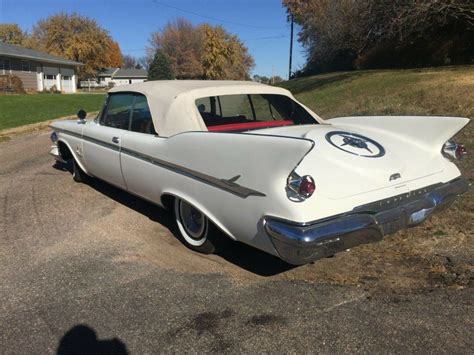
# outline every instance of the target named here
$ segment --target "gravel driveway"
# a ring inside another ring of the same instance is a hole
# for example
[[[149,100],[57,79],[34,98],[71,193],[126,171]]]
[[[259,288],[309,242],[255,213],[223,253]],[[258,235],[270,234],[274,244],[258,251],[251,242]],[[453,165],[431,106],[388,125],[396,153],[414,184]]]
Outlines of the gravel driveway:
[[[217,255],[203,256],[187,250],[174,236],[175,230],[170,213],[98,180],[88,185],[75,184],[65,165],[55,165],[49,154],[49,132],[42,131],[21,136],[0,144],[0,353],[64,353],[77,348],[118,353],[195,352],[405,352],[467,353],[473,350],[474,294],[472,284],[473,249],[472,220],[466,220],[457,228],[449,224],[453,217],[437,217],[422,227],[395,235],[378,244],[365,246],[301,267],[293,268],[270,256],[240,244],[231,245]],[[458,203],[452,209],[467,210]]]

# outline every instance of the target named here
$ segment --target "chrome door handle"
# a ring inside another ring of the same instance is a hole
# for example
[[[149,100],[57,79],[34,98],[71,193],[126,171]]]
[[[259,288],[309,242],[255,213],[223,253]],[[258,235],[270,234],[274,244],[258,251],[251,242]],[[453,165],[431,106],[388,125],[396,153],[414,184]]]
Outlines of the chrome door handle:
[[[119,141],[119,137],[113,137],[112,140],[113,143],[117,143],[118,145]]]

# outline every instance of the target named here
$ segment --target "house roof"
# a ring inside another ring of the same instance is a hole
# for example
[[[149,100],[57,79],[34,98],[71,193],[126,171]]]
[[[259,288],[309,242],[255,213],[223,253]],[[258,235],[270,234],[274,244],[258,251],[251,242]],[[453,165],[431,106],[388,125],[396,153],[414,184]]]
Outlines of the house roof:
[[[105,68],[105,69],[101,71],[98,75],[100,77],[126,78],[147,78],[148,74],[146,70],[144,69],[137,69],[133,68],[129,69],[115,68]]]
[[[82,63],[59,57],[51,55],[47,53],[31,49],[26,48],[19,46],[0,42],[0,56],[5,56],[26,59],[30,59],[49,63],[69,65],[80,66],[84,65]]]
[[[181,80],[159,80],[113,87],[109,92],[137,92],[146,95],[153,119],[153,124],[161,136],[168,137],[182,132],[191,131],[205,131],[207,129],[195,105],[195,100],[199,98],[214,96],[242,94],[275,94],[287,96],[296,101],[290,92],[285,89],[253,82],[245,81]],[[311,114],[313,113],[308,109]]]

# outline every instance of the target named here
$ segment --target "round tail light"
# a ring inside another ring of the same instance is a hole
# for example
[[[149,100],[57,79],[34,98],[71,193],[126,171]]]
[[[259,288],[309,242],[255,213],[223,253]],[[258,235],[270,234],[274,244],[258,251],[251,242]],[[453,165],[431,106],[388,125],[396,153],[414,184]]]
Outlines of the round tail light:
[[[467,155],[467,151],[464,145],[455,143],[454,141],[450,140],[444,144],[442,151],[443,155],[449,159],[454,160],[458,160],[463,158],[463,156]]]
[[[464,145],[460,144],[461,145],[457,145],[455,152],[456,159],[460,159],[464,156],[467,155],[467,151]]]
[[[314,193],[315,189],[315,183],[312,177],[308,175],[306,175],[301,178],[301,181],[299,187],[299,195],[305,198],[308,198]]]
[[[315,183],[313,178],[309,175],[300,176],[294,172],[288,177],[287,183],[287,187],[292,191],[297,194],[299,199],[306,199],[312,196],[316,188]]]

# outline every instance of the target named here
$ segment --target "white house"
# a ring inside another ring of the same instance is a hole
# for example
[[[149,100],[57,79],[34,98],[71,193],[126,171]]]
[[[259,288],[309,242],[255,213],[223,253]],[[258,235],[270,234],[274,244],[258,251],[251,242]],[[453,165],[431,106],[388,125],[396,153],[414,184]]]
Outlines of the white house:
[[[144,69],[132,69],[110,68],[106,68],[105,70],[101,71],[98,75],[99,86],[109,86],[109,83],[114,83],[114,86],[118,86],[128,84],[143,82],[147,80],[148,72]]]
[[[22,80],[23,86],[26,90],[34,90],[39,91],[48,90],[55,86],[57,90],[68,93],[72,93],[76,92],[76,85],[77,81],[75,71],[76,67],[84,65],[82,63],[54,56],[47,53],[34,50],[15,45],[0,42],[0,75],[14,75],[18,77]]]

